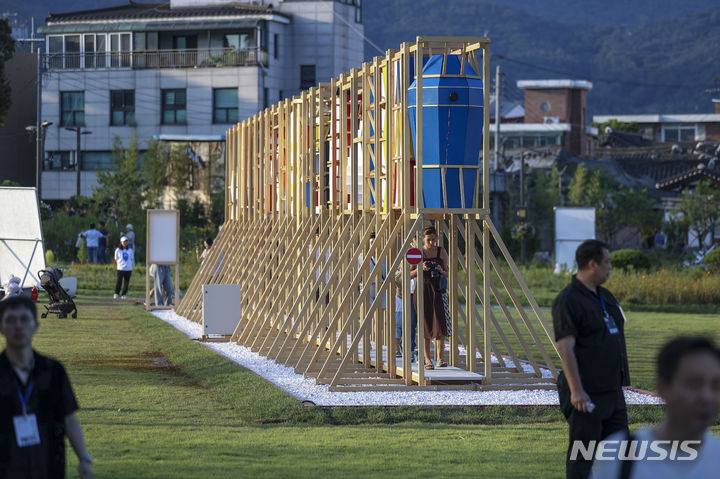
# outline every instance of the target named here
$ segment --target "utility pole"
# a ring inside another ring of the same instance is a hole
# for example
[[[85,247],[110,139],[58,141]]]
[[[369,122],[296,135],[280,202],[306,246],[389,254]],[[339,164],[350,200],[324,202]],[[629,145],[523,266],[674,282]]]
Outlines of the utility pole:
[[[493,171],[498,172],[498,167],[500,155],[500,148],[499,135],[501,119],[500,116],[500,67],[498,64],[496,67],[495,92],[495,121],[494,150],[494,164]]]
[[[36,183],[38,202],[42,202],[42,171],[44,151],[43,151],[44,129],[42,125],[42,60],[40,47],[37,50],[37,84],[36,127],[35,131],[36,141]],[[33,29],[33,38],[34,36],[34,27]]]
[[[82,131],[82,127],[78,126],[76,127],[66,127],[65,130],[76,132],[76,160],[75,164],[76,172],[76,196],[80,197],[81,185],[81,174],[82,164],[81,159],[82,155],[81,150],[81,135],[91,134],[93,132],[87,131]]]

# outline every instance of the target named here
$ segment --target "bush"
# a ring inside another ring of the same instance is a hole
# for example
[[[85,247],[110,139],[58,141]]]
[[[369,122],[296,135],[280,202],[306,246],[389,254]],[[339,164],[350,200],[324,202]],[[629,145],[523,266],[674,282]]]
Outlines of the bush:
[[[720,270],[720,248],[716,248],[705,256],[704,261],[703,261],[705,265],[714,270]]]
[[[52,249],[48,249],[45,253],[45,261],[47,266],[50,267],[55,264],[56,259],[54,253]]]
[[[85,241],[83,241],[80,246],[77,253],[77,259],[79,263],[84,264],[88,262],[88,252]]]
[[[650,261],[647,255],[641,251],[629,249],[623,249],[621,250],[613,251],[610,256],[611,262],[614,267],[622,269],[623,271],[643,269],[647,271],[650,267]]]

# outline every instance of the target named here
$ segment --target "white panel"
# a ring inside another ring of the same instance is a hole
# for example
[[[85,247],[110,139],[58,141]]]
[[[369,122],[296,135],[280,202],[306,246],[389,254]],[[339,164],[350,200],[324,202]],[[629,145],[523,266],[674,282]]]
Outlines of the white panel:
[[[555,207],[555,273],[575,271],[575,252],[578,246],[585,240],[595,238],[595,208],[569,207]]]
[[[567,207],[555,207],[555,232],[556,240],[583,240],[595,238],[595,208]]]
[[[170,264],[178,262],[178,224],[179,218],[177,210],[148,210],[148,248],[147,263],[164,264]]]
[[[203,285],[203,335],[229,335],[233,334],[241,318],[241,286],[236,284],[215,284],[211,285]]]
[[[0,209],[0,283],[5,284],[11,274],[22,278],[26,276],[24,286],[40,284],[36,274],[40,270],[45,268],[45,256],[40,219],[35,188],[0,187],[0,203],[7,206]]]

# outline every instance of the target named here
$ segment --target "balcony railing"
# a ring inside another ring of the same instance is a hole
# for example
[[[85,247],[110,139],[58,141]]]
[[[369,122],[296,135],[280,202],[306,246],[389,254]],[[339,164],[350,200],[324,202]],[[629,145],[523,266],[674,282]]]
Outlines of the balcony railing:
[[[44,66],[45,70],[126,68],[133,69],[189,68],[257,65],[259,61],[266,64],[268,52],[255,49],[240,50],[223,48],[197,49],[121,52],[44,54]]]

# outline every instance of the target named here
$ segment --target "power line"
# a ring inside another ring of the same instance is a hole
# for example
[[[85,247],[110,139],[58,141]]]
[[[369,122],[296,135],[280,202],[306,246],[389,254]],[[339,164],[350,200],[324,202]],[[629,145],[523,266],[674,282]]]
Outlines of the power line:
[[[594,77],[590,76],[547,67],[508,57],[504,55],[495,54],[496,58],[536,69],[565,75],[577,78],[587,78],[589,81],[601,83],[616,84],[647,88],[686,88],[695,89],[700,88],[705,89],[709,87],[711,83],[699,84],[674,84],[648,83],[599,77]]]

